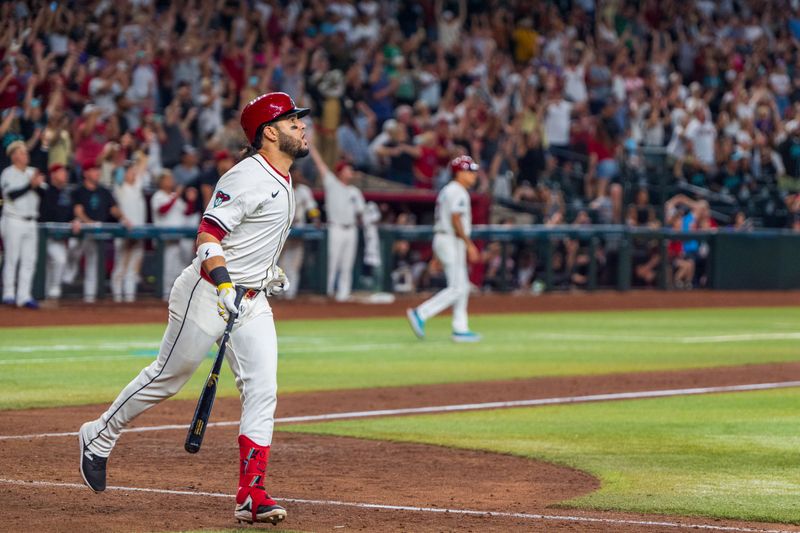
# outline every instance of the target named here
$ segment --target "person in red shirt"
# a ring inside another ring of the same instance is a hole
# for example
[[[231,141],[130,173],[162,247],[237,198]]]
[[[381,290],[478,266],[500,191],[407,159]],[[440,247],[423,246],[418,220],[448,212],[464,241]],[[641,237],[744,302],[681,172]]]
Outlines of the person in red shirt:
[[[603,121],[596,125],[595,135],[591,136],[588,140],[589,165],[584,181],[584,190],[587,200],[608,195],[609,182],[619,175],[620,168],[616,158],[618,154],[620,147]]]
[[[0,110],[8,109],[18,105],[24,92],[24,85],[14,72],[13,66],[6,61],[3,65],[2,75],[0,75]]]

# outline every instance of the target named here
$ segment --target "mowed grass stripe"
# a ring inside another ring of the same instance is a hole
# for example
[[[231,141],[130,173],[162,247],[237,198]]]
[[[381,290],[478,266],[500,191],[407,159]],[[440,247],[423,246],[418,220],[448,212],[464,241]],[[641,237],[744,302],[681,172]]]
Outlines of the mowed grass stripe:
[[[800,308],[764,308],[594,313],[566,313],[515,315],[482,315],[471,318],[472,327],[485,335],[483,343],[467,346],[449,342],[449,317],[436,318],[428,324],[428,339],[419,342],[411,333],[403,317],[349,320],[277,321],[280,347],[279,382],[282,392],[367,388],[559,376],[697,368],[800,360],[799,342],[790,338],[685,344],[660,340],[745,335],[793,335],[786,323],[800,322]],[[53,362],[30,364],[2,363],[0,409],[109,402],[154,356],[164,328],[160,324],[122,326],[0,329],[0,360],[5,361],[44,360],[52,356]],[[179,394],[178,398],[195,398],[211,362],[205,361],[192,380]],[[226,369],[221,376],[220,396],[238,396],[230,371]],[[43,350],[23,353],[3,352],[4,347],[43,346]],[[46,346],[82,348],[74,351],[47,351]],[[122,346],[118,351],[106,349],[116,343]],[[622,343],[619,337],[641,337]],[[105,357],[118,354],[131,357]]]
[[[773,391],[559,406],[384,419],[356,420],[282,427],[278,430],[430,444],[514,454],[558,463],[590,472],[602,480],[602,488],[595,493],[567,502],[562,506],[590,509],[701,516],[719,518],[800,524],[800,460],[800,421],[796,407],[800,401],[800,388]]]

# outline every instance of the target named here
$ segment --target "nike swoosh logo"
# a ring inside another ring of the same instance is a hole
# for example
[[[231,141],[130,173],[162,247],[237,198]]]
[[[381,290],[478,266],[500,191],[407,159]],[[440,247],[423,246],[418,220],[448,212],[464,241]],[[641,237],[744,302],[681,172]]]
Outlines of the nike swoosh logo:
[[[272,198],[276,198],[279,193],[279,191],[275,191],[272,195],[271,194]]]

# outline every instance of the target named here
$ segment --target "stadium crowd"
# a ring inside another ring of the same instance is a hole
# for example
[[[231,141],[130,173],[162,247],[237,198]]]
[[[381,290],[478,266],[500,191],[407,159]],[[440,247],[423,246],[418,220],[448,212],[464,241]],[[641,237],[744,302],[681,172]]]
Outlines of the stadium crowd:
[[[364,1],[98,0],[0,3],[0,58],[0,168],[23,170],[29,165],[42,174],[26,178],[41,195],[37,220],[82,223],[117,221],[130,226],[151,222],[165,226],[195,225],[220,176],[234,164],[245,143],[239,123],[240,108],[257,94],[282,90],[313,110],[314,141],[328,168],[346,159],[358,171],[415,188],[439,190],[449,178],[447,161],[466,152],[482,166],[477,192],[547,225],[612,223],[691,230],[730,226],[743,230],[759,224],[800,229],[800,2],[793,0],[594,1],[476,0]],[[523,247],[503,252],[491,243],[484,248],[478,286],[531,288],[542,265],[536,251]],[[49,242],[48,296],[59,297],[61,280],[74,276],[76,252],[92,262],[97,244],[86,240],[78,247]],[[111,291],[116,299],[133,299],[142,243],[118,239]],[[677,241],[668,248],[675,287],[703,283],[702,245]],[[559,243],[552,263],[564,286],[586,284],[587,246],[567,239]],[[398,242],[394,254],[413,267],[414,276],[396,275],[414,286],[430,286],[437,266]],[[653,284],[660,251],[643,242],[633,275],[639,283]],[[191,243],[176,242],[168,249],[176,264],[189,259]],[[409,223],[412,214],[383,208],[383,223]],[[87,276],[83,298],[94,300],[97,280]],[[594,252],[602,266],[610,249],[602,246]],[[297,173],[315,176],[310,160]]]

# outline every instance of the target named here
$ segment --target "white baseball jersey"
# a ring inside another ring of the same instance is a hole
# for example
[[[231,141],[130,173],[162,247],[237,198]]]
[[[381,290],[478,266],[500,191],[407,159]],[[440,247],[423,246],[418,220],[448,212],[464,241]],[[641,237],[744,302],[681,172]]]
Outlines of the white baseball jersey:
[[[185,201],[179,197],[175,198],[171,206],[165,213],[161,214],[160,209],[173,201],[173,193],[168,193],[162,190],[157,190],[153,195],[150,202],[154,225],[160,227],[179,227],[184,225],[186,205]]]
[[[293,227],[299,227],[306,224],[306,216],[309,211],[318,207],[317,203],[314,198],[311,188],[304,184],[300,184],[295,187],[294,193],[295,197],[295,213],[293,223]]]
[[[452,215],[457,213],[461,215],[461,223],[466,236],[471,236],[471,208],[469,192],[457,181],[453,180],[442,189],[437,197],[435,212],[435,217],[434,232],[455,236],[455,232],[452,223]]]
[[[12,165],[3,170],[0,176],[0,189],[2,190],[3,204],[3,213],[21,218],[38,217],[39,196],[36,192],[31,190],[13,200],[8,195],[8,193],[21,189],[28,185],[37,171],[34,167],[28,167],[23,171]]]
[[[137,179],[133,184],[124,182],[114,188],[114,196],[123,215],[134,225],[142,225],[146,223],[146,203],[143,192],[141,179]]]
[[[357,214],[363,213],[365,202],[363,195],[359,189],[352,185],[346,185],[342,182],[332,173],[328,172],[323,175],[323,182],[325,193],[325,207],[328,223],[345,226],[354,226],[357,221]]]
[[[214,222],[227,232],[221,243],[230,275],[234,284],[252,288],[263,288],[273,277],[276,263],[290,230],[295,211],[295,201],[290,177],[284,177],[259,153],[241,161],[219,179],[211,200],[202,217]],[[200,268],[201,258],[195,258],[196,267]]]

